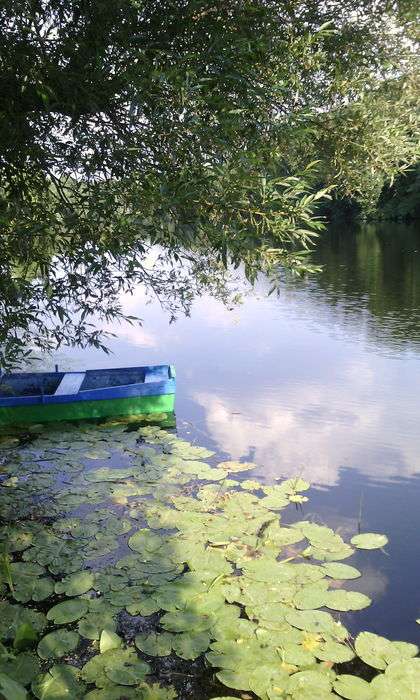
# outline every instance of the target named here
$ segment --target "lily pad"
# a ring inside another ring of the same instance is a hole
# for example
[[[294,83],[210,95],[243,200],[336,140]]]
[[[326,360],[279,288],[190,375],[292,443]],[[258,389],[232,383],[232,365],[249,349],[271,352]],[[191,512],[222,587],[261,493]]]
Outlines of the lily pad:
[[[152,633],[150,634],[138,634],[135,638],[135,646],[141,651],[151,656],[156,656],[161,657],[170,655],[172,648],[172,643],[173,635],[166,633]]]
[[[323,641],[313,652],[317,659],[328,662],[339,663],[343,663],[351,661],[355,655],[349,645],[344,642],[339,642],[329,639],[327,641]]]
[[[111,629],[104,629],[101,634],[99,646],[101,654],[111,650],[120,648],[122,644],[122,639]]]
[[[85,615],[88,610],[88,601],[81,599],[71,599],[58,604],[51,608],[50,609],[47,614],[47,619],[52,621],[56,624],[67,624],[76,621]]]
[[[361,632],[357,637],[355,641],[355,649],[357,654],[364,662],[373,667],[379,669],[385,669],[389,664],[416,656],[419,650],[417,646],[413,644],[402,642],[394,642],[375,634],[367,632]]]
[[[326,597],[325,602],[326,607],[334,610],[343,611],[360,610],[370,605],[372,601],[369,597],[364,594],[357,592],[341,590],[335,590],[333,591],[329,591]]]
[[[339,695],[347,700],[374,700],[375,694],[370,684],[361,678],[352,675],[342,674],[338,675],[333,685],[334,691]]]
[[[78,645],[80,638],[76,632],[59,629],[44,636],[39,643],[37,648],[38,654],[42,659],[59,658],[74,650]]]
[[[54,584],[51,578],[45,577],[41,578],[35,577],[23,577],[15,579],[12,594],[15,600],[19,602],[25,603],[31,600],[38,602],[50,597],[54,591]]]
[[[1,697],[5,700],[27,700],[27,694],[24,687],[19,683],[12,679],[4,673],[0,673],[0,693]]]
[[[199,615],[192,611],[186,610],[182,610],[174,613],[167,613],[161,618],[160,623],[166,630],[174,632],[192,632],[196,633],[210,629],[215,620],[214,616],[207,614],[203,615]]]
[[[140,695],[139,688],[132,688],[125,686],[120,686],[110,685],[103,689],[96,689],[91,691],[85,695],[84,700],[143,700],[143,694]]]
[[[357,578],[361,576],[361,572],[357,569],[349,565],[337,562],[328,562],[321,565],[326,572],[327,576],[337,580],[348,580]]]
[[[376,533],[364,533],[355,536],[351,539],[351,543],[355,546],[360,549],[364,549],[371,550],[375,549],[382,548],[388,543],[388,539],[385,535]]]
[[[5,674],[17,682],[27,686],[36,676],[39,672],[39,662],[37,657],[33,653],[25,652],[15,655],[17,656],[0,656],[0,674]]]
[[[323,581],[318,582],[318,583],[302,587],[294,597],[293,601],[296,608],[302,610],[313,610],[325,606],[328,599],[328,593],[325,586],[320,585]]]
[[[111,655],[107,660],[104,668],[105,674],[112,682],[123,685],[137,685],[150,672],[150,668],[148,664],[132,654],[127,654],[126,658],[113,658]]]
[[[194,660],[208,649],[210,644],[210,635],[206,632],[190,633],[192,632],[187,632],[173,636],[172,647],[177,656],[185,660]]]
[[[85,593],[93,587],[94,581],[94,574],[89,571],[82,571],[71,574],[61,581],[55,584],[55,592],[58,594],[64,593],[69,597],[74,596],[78,596]]]
[[[255,468],[257,465],[252,462],[229,461],[225,461],[218,464],[217,467],[218,469],[222,469],[227,472],[232,473],[238,473],[244,471],[248,471]]]
[[[33,682],[31,688],[34,695],[40,700],[63,700],[63,698],[69,698],[69,700],[78,700],[84,697],[85,691],[85,687],[80,681],[80,670],[72,666],[63,664],[54,666],[46,673]]]
[[[311,633],[322,634],[326,633],[334,638],[342,640],[346,639],[348,635],[347,631],[343,625],[335,620],[329,613],[317,610],[311,611],[296,611],[285,614],[286,621],[294,627]]]
[[[289,683],[287,688],[288,692],[297,698],[301,697],[303,692],[312,692],[312,697],[316,697],[316,693],[319,692],[326,693],[331,691],[332,685],[331,679],[321,672],[313,670],[307,670],[293,674],[290,678]]]
[[[44,614],[19,605],[12,605],[6,601],[0,601],[0,639],[6,640],[13,639],[20,626],[25,624],[29,625],[37,632],[42,632],[48,622]]]
[[[80,619],[78,625],[78,631],[81,636],[93,640],[98,640],[105,625],[107,629],[115,631],[116,625],[113,614],[100,612],[89,612],[86,616]]]

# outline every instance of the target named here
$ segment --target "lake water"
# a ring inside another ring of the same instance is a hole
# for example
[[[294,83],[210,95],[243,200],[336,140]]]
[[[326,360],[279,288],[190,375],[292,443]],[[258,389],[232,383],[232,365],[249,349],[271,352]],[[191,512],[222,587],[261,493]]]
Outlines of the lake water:
[[[386,551],[363,552],[363,574],[358,589],[373,596],[374,605],[354,616],[354,631],[361,628],[398,638],[419,642],[420,593],[418,585],[420,550],[420,230],[404,226],[366,226],[356,230],[344,225],[323,235],[314,258],[325,267],[322,273],[308,280],[285,279],[279,296],[266,296],[268,285],[263,279],[252,292],[246,294],[243,303],[230,311],[209,297],[195,300],[190,318],[181,318],[172,326],[157,304],[146,305],[142,289],[123,299],[124,311],[144,318],[143,327],[114,326],[118,338],[108,343],[114,354],[110,356],[91,350],[57,354],[48,365],[58,361],[62,369],[168,363],[177,366],[177,423],[180,433],[215,449],[225,458],[246,458],[258,463],[257,474],[267,479],[300,474],[314,484],[304,513],[351,536],[359,530],[385,532],[391,540]]]

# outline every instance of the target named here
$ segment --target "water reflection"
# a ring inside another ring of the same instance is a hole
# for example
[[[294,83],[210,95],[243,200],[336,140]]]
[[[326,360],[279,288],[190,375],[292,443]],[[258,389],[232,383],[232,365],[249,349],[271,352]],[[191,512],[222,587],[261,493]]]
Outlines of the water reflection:
[[[110,327],[119,337],[110,343],[115,355],[107,358],[93,351],[72,353],[71,362],[65,361],[63,366],[98,366],[169,362],[176,364],[178,376],[178,416],[205,431],[217,449],[236,458],[252,455],[269,478],[301,472],[320,485],[336,485],[340,466],[358,468],[367,475],[384,480],[398,474],[408,476],[420,470],[418,415],[420,388],[420,234],[410,227],[368,227],[357,230],[333,231],[325,236],[317,252],[317,261],[325,265],[323,273],[309,281],[286,280],[278,297],[265,297],[265,280],[231,312],[210,298],[197,299],[190,318],[183,318],[171,327],[157,305],[146,306],[142,289],[122,300],[126,312],[143,316],[144,327]]]
[[[324,272],[316,281],[316,286],[327,304],[336,310],[342,325],[353,323],[363,326],[367,337],[382,351],[388,344],[391,351],[395,351],[417,347],[420,341],[420,228],[418,224],[407,226],[386,223],[381,225],[367,225],[354,230],[334,230],[322,240],[316,254],[317,260],[324,265]]]

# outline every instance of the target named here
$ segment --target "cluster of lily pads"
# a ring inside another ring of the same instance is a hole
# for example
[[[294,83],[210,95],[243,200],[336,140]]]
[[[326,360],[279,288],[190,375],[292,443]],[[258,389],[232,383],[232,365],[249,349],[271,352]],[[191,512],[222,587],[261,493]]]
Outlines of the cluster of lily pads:
[[[387,537],[376,533],[357,534],[348,542],[330,528],[305,519],[283,524],[282,510],[307,502],[308,483],[299,477],[269,484],[245,476],[256,465],[236,460],[218,463],[213,452],[179,438],[175,433],[151,425],[144,427],[106,424],[35,432],[25,444],[10,438],[1,445],[0,491],[2,578],[0,609],[0,699],[23,700],[29,697],[44,700],[122,700],[126,699],[169,700],[188,696],[162,672],[165,659],[178,659],[185,664],[201,663],[201,668],[212,669],[219,682],[218,698],[255,697],[263,699],[318,700],[341,697],[349,700],[420,699],[420,662],[417,645],[392,641],[364,631],[353,640],[342,621],[343,613],[360,610],[372,602],[366,595],[348,589],[348,582],[361,576],[360,570],[344,562],[358,549],[383,548]],[[356,665],[370,669],[363,679]]]

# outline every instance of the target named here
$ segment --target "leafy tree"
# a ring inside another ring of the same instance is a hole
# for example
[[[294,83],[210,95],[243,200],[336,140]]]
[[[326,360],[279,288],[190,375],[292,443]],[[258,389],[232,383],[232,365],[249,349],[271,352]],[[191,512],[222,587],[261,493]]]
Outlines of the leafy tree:
[[[3,31],[0,41],[0,217],[2,253],[0,261],[1,364],[20,363],[28,343],[45,350],[62,343],[101,344],[101,332],[88,324],[93,311],[103,318],[119,316],[118,292],[141,281],[173,311],[178,302],[187,309],[193,294],[208,285],[214,293],[225,295],[225,269],[243,263],[248,278],[282,264],[300,273],[308,268],[306,251],[322,226],[316,215],[316,204],[328,191],[314,187],[319,179],[351,195],[375,198],[379,182],[393,177],[415,158],[418,127],[411,109],[417,93],[415,81],[415,3],[410,0],[306,0],[160,0],[2,0],[0,18]]]
[[[399,175],[391,186],[386,186],[381,193],[379,204],[379,215],[385,219],[402,220],[420,219],[420,164],[418,164],[406,173]]]

